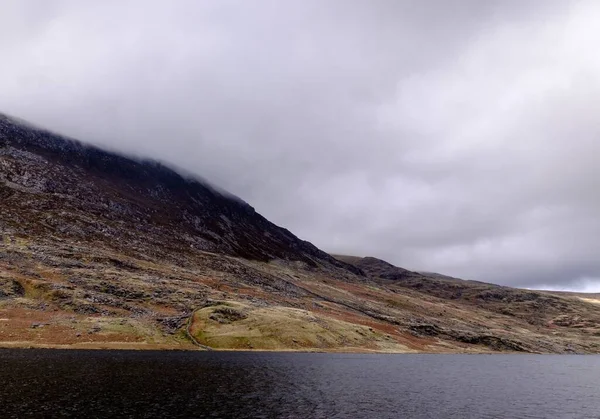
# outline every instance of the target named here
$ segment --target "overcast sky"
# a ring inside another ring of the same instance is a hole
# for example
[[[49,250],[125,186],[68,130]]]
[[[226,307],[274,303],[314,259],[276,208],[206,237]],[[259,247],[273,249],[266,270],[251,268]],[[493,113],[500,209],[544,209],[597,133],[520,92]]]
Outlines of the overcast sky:
[[[171,163],[198,174],[246,200],[269,219],[329,252],[377,256],[409,269],[435,271],[464,278],[536,288],[600,291],[600,1],[454,0],[286,0],[102,1],[0,0],[0,110],[82,140]]]

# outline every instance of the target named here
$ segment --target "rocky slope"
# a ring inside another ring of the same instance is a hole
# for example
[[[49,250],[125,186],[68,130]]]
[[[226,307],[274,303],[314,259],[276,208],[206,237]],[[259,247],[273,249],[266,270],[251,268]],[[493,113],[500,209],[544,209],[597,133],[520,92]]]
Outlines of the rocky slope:
[[[0,346],[106,347],[111,348],[171,348],[423,352],[600,352],[600,307],[593,296],[532,292],[405,270],[373,258],[332,257],[262,217],[248,204],[201,181],[187,178],[156,162],[128,158],[79,143],[0,114]]]
[[[124,250],[142,252],[147,255],[156,252],[165,257],[174,258],[190,249],[214,252],[251,259],[266,261],[279,258],[300,261],[314,267],[324,263],[348,268],[311,244],[300,240],[288,231],[269,222],[245,202],[199,181],[183,177],[174,171],[154,161],[137,161],[40,130],[0,115],[0,196],[3,201],[2,229],[26,236],[57,235],[64,239],[90,242],[98,241],[121,244]]]

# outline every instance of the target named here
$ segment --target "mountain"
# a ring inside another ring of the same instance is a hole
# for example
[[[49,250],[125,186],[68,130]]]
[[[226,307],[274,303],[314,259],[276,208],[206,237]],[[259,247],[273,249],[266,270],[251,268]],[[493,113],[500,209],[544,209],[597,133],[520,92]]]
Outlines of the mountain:
[[[420,352],[486,352],[495,351],[561,353],[568,352],[600,352],[600,307],[593,296],[528,291],[401,269],[379,259],[329,255],[262,217],[249,204],[199,179],[183,175],[155,161],[130,158],[70,139],[7,116],[0,117],[0,346],[143,348],[173,348]]]
[[[13,217],[4,220],[12,231],[31,237],[38,235],[58,235],[69,240],[118,242],[123,250],[148,254],[157,252],[166,257],[186,255],[190,248],[263,261],[278,259],[302,261],[313,267],[323,263],[339,266],[343,265],[311,244],[299,239],[288,231],[274,225],[258,214],[251,206],[234,196],[219,191],[205,183],[185,177],[155,161],[137,161],[82,144],[18,122],[0,115],[0,133],[2,200],[13,210]]]

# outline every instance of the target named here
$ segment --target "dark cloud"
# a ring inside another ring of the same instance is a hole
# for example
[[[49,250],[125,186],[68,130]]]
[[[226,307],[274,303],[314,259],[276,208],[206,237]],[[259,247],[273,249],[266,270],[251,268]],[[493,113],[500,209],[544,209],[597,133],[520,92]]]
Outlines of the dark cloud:
[[[594,252],[600,245],[600,169],[596,161],[600,153],[598,110],[600,94],[600,62],[595,51],[600,40],[600,6],[594,1],[278,1],[34,1],[7,0],[0,7],[0,110],[103,146],[167,161],[200,175],[247,200],[268,218],[329,251],[382,257],[402,266],[511,285],[592,290],[600,281],[600,265]]]

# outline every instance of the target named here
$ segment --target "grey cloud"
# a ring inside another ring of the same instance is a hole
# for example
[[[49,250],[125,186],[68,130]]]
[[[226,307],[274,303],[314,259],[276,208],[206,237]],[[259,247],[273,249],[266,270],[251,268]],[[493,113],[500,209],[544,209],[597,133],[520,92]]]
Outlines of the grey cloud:
[[[252,1],[105,1],[101,2],[8,0],[0,6],[0,110],[41,124],[67,134],[125,152],[157,158],[196,173],[245,199],[270,219],[331,252],[378,256],[402,266],[511,285],[593,289],[600,274],[594,251],[600,244],[598,151],[600,130],[595,113],[600,95],[600,61],[594,53],[600,39],[600,7],[593,1]]]

